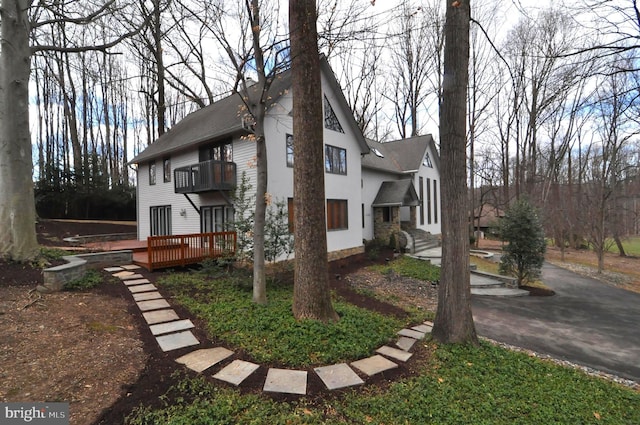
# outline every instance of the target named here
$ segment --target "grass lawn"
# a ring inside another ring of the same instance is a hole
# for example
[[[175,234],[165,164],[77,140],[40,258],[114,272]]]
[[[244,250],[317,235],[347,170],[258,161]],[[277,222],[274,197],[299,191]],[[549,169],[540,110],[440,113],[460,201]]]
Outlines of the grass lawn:
[[[523,354],[484,343],[479,346],[441,345],[426,339],[418,349],[421,354],[413,360],[415,375],[387,384],[370,385],[314,397],[304,397],[290,401],[277,401],[264,394],[243,394],[237,390],[215,385],[203,377],[192,378],[182,373],[178,384],[160,398],[161,408],[140,406],[126,421],[131,424],[441,424],[640,424],[640,392]],[[394,319],[368,312],[337,300],[336,307],[341,316],[340,322],[327,326],[308,321],[297,323],[291,317],[291,286],[268,284],[269,305],[257,306],[252,304],[246,276],[220,275],[211,280],[198,273],[171,275],[158,284],[174,293],[178,301],[205,320],[212,335],[251,353],[258,362],[275,363],[295,367],[346,361],[371,355],[373,350],[390,339],[403,324]],[[425,261],[416,263],[400,258],[379,271],[433,278],[433,272]]]
[[[640,236],[635,236],[623,239],[622,242],[624,248],[627,255],[636,256],[640,256]],[[609,251],[615,253],[620,253],[614,242],[609,250]]]

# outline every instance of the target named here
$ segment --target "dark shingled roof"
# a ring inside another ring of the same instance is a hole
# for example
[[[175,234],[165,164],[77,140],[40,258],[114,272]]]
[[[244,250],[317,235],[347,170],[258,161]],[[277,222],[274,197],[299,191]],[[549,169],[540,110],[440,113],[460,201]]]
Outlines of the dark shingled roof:
[[[409,179],[401,179],[403,180],[387,181],[383,182],[372,205],[374,207],[397,206],[416,206],[420,205],[420,201],[411,180]]]
[[[167,132],[160,137],[132,160],[131,163],[138,163],[192,147],[208,141],[212,141],[236,134],[249,132],[242,127],[242,118],[244,106],[240,93],[234,93],[204,108],[198,110],[188,115]],[[291,85],[290,71],[285,71],[275,76],[269,91],[270,99],[273,106]],[[259,95],[257,84],[249,87],[250,99],[257,99]]]
[[[371,152],[363,157],[362,162],[362,166],[366,168],[376,169],[401,174],[416,172],[420,167],[425,157],[428,147],[431,146],[436,155],[431,157],[434,166],[439,167],[439,157],[436,150],[434,141],[431,135],[424,135],[383,143],[367,140]],[[382,155],[382,156],[377,155],[376,151]]]
[[[244,106],[240,94],[235,93],[188,115],[133,159],[129,163],[140,163],[172,153],[194,147],[205,142],[213,141],[237,134],[249,133],[242,125],[242,118]],[[276,75],[270,88],[268,98],[272,107],[291,87],[291,71],[287,70]],[[323,55],[320,61],[321,69],[326,77],[344,111],[350,113],[350,109],[338,82],[325,57]],[[347,123],[354,133],[363,153],[368,152],[369,148],[352,115]],[[258,99],[260,94],[257,84],[249,88],[249,99]]]

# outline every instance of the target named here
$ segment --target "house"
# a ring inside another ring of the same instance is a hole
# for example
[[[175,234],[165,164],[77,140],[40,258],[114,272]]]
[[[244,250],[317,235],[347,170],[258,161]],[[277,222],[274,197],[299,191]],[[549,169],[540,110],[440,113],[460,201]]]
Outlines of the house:
[[[438,156],[431,136],[423,136],[390,143],[379,143],[365,140],[355,121],[337,81],[324,56],[321,60],[321,76],[324,109],[325,185],[327,220],[327,242],[330,258],[344,257],[364,251],[363,240],[388,235],[399,228],[400,221],[439,235]],[[243,104],[238,94],[233,94],[211,105],[190,114],[159,138],[130,162],[137,165],[137,191],[138,239],[145,240],[148,236],[185,234],[222,231],[234,215],[232,195],[243,171],[250,181],[255,181],[255,145],[249,136],[250,130],[242,116]],[[270,89],[270,104],[265,118],[268,170],[268,189],[271,199],[291,204],[293,193],[293,133],[291,80],[289,70],[276,76]],[[381,226],[387,228],[387,232],[375,229]]]
[[[441,234],[440,188],[439,171],[440,167],[439,156],[432,135],[424,135],[383,143],[369,140],[370,154],[363,156],[362,165],[364,216],[363,238],[367,240],[374,239],[388,240],[391,234],[396,233],[402,229],[417,236],[415,230],[434,235]]]
[[[486,234],[491,234],[495,232],[495,229],[501,219],[505,216],[505,212],[501,209],[489,203],[485,203],[474,209],[474,215],[472,224],[476,238],[484,239]]]

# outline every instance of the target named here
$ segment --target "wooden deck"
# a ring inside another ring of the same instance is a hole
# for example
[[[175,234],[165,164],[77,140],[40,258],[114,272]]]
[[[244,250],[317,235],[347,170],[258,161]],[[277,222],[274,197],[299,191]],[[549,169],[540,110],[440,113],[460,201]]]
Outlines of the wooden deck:
[[[107,250],[120,250],[129,249],[133,251],[133,263],[141,266],[151,271],[163,268],[184,266],[201,262],[207,258],[214,258],[229,255],[234,255],[236,250],[236,232],[217,232],[215,233],[203,233],[183,235],[156,236],[147,238],[147,241],[130,240],[126,241],[115,241],[107,244],[103,243],[100,248]]]

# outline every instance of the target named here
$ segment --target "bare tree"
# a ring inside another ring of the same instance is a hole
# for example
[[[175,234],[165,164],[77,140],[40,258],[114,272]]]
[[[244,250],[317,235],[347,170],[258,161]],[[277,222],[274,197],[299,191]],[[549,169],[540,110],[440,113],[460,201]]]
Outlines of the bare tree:
[[[440,22],[439,9],[434,6],[416,6],[412,3],[403,3],[399,10],[398,27],[394,31],[391,63],[389,72],[391,81],[390,95],[385,96],[393,103],[395,110],[395,121],[400,138],[419,135],[423,127],[419,120],[425,115],[421,109],[426,110],[425,100],[430,95],[434,95],[439,99],[439,87],[435,87],[434,91],[429,91],[430,76],[440,76],[440,59],[442,44],[442,36]]]
[[[442,173],[442,209],[448,213],[443,216],[442,225],[443,241],[441,275],[436,316],[433,331],[433,335],[436,340],[447,343],[478,342],[471,310],[471,303],[469,265],[468,204],[466,169],[466,107],[468,78],[470,5],[469,0],[451,2],[447,1],[445,35],[443,95],[440,116],[440,138]]]
[[[34,53],[42,51],[79,52],[89,50],[105,50],[116,45],[140,29],[119,33],[104,42],[94,42],[89,46],[82,44],[85,40],[56,40],[45,30],[62,22],[82,27],[107,18],[121,11],[115,1],[111,0],[89,12],[84,5],[76,10],[59,9],[55,10],[48,9],[48,5],[39,3],[33,10],[31,0],[2,0],[0,7],[0,40],[2,53],[0,57],[0,147],[0,174],[0,236],[0,256],[22,261],[34,258],[39,253],[35,232],[35,201],[33,196],[31,148],[29,117],[29,83],[31,58]],[[34,40],[34,45],[30,47],[29,40]],[[28,16],[31,10],[33,20]]]
[[[35,232],[35,208],[32,178],[31,142],[29,128],[29,83],[31,50],[29,44],[30,25],[27,13],[30,4],[30,0],[3,0],[0,4],[0,190],[0,256],[16,261],[26,261],[34,258],[38,253],[38,245]]]
[[[233,89],[239,96],[243,104],[242,110],[238,111],[239,116],[246,122],[256,147],[256,158],[255,162],[256,176],[255,192],[256,190],[253,238],[254,255],[253,262],[253,301],[260,304],[266,303],[265,244],[265,222],[266,218],[268,182],[267,165],[267,143],[264,124],[267,110],[272,104],[272,94],[269,90],[274,80],[287,64],[285,41],[286,37],[279,33],[278,10],[277,4],[256,0],[247,0],[233,7],[221,0],[213,5],[209,5],[200,19],[201,24],[208,26],[213,36],[226,53],[234,78]],[[232,38],[226,28],[231,21],[238,30],[237,37]],[[251,77],[258,79],[254,84]]]
[[[637,102],[640,95],[636,83],[631,77],[631,73],[624,72],[605,77],[598,84],[598,99],[596,105],[596,129],[599,139],[592,153],[590,169],[591,179],[583,208],[589,215],[590,230],[589,241],[598,256],[598,272],[604,270],[604,253],[611,243],[608,237],[613,237],[620,246],[619,223],[620,197],[622,193],[622,183],[628,169],[637,167],[637,164],[626,162],[630,158],[624,153],[631,140],[640,133],[637,126],[633,121],[637,119]],[[626,65],[633,66],[633,61],[626,58],[619,58],[616,65],[622,68]]]

